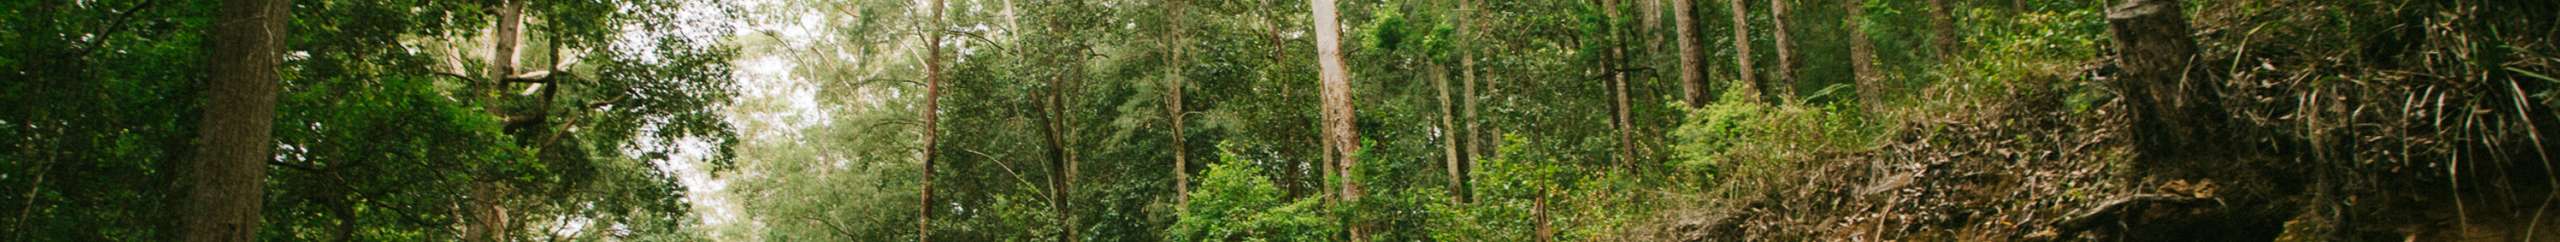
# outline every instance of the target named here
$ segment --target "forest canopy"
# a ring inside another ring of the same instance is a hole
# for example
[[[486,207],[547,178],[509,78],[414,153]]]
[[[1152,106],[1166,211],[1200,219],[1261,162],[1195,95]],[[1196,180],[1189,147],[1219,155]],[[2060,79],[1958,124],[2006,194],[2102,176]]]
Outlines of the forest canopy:
[[[2537,241],[2560,237],[2560,166],[2560,67],[2560,1],[2189,0],[1725,0],[745,0],[32,0],[0,5],[0,241],[1864,241]]]

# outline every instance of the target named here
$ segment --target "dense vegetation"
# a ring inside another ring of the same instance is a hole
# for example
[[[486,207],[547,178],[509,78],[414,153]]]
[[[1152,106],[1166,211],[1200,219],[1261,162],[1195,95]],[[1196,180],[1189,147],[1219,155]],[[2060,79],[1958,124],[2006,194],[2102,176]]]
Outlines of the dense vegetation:
[[[41,0],[0,2],[0,137],[0,241],[1573,241],[2034,240],[2537,241],[2560,237],[2554,154],[2560,139],[2560,3],[2544,1],[2184,0],[2042,1],[1896,0],[1226,0],[633,0],[609,1],[467,0]]]

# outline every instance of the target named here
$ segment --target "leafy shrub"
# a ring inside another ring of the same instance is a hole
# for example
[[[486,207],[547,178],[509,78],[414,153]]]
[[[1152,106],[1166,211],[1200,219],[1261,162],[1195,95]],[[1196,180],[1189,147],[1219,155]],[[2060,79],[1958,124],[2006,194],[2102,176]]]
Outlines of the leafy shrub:
[[[1337,221],[1324,215],[1325,210],[1318,196],[1286,201],[1282,192],[1272,181],[1258,175],[1262,172],[1249,161],[1244,161],[1231,154],[1222,153],[1219,163],[1212,165],[1201,179],[1201,185],[1188,194],[1189,200],[1181,212],[1182,216],[1169,230],[1168,239],[1172,241],[1322,241],[1337,233],[1340,226]]]

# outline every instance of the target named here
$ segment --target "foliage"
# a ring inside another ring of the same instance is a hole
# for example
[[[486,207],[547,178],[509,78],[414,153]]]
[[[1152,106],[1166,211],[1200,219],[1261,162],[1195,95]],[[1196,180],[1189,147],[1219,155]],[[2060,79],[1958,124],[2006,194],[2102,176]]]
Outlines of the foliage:
[[[1221,154],[1219,162],[1211,166],[1201,177],[1201,184],[1189,195],[1191,202],[1182,208],[1181,219],[1168,227],[1167,240],[1178,241],[1316,241],[1331,239],[1340,227],[1338,221],[1327,218],[1320,199],[1314,197],[1287,199],[1273,183],[1261,176],[1263,172],[1249,162],[1230,154]]]

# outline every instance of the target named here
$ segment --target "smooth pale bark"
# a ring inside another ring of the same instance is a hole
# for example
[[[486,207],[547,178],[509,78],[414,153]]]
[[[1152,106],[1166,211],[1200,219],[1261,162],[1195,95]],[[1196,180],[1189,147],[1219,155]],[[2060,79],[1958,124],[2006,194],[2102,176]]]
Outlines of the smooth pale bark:
[[[1310,0],[1316,36],[1317,57],[1320,69],[1323,129],[1341,172],[1336,173],[1342,177],[1341,192],[1342,200],[1356,204],[1361,195],[1357,180],[1357,168],[1359,139],[1355,125],[1355,108],[1353,104],[1350,81],[1351,77],[1341,51],[1341,29],[1335,0]],[[1352,241],[1366,241],[1365,226],[1355,222],[1347,226]]]
[[[1861,28],[1864,17],[1864,0],[1846,0],[1845,5],[1848,16],[1843,23],[1848,34],[1851,47],[1851,63],[1861,106],[1868,112],[1877,113],[1883,110],[1882,96],[1886,89],[1881,82],[1882,77],[1874,62],[1873,45],[1865,31]]]
[[[1707,100],[1706,83],[1700,69],[1703,68],[1703,53],[1695,30],[1696,26],[1694,15],[1694,0],[1673,0],[1673,6],[1676,37],[1676,42],[1680,56],[1679,76],[1683,93],[1683,102],[1693,108],[1702,107]]]
[[[938,111],[941,81],[941,55],[940,46],[942,34],[943,0],[930,0],[928,8],[931,13],[929,24],[922,33],[926,52],[925,66],[926,92],[924,109],[921,113],[923,125],[922,138],[924,148],[922,162],[922,183],[920,193],[918,232],[919,241],[930,241],[930,226],[934,204],[933,195],[933,186],[934,164],[937,159],[938,145]]]
[[[1444,68],[1435,63],[1427,66],[1427,73],[1435,84],[1435,89],[1439,96],[1439,101],[1436,105],[1440,110],[1440,121],[1436,129],[1440,131],[1444,157],[1444,169],[1447,174],[1448,181],[1447,185],[1453,202],[1464,202],[1463,197],[1458,195],[1463,188],[1464,180],[1461,173],[1461,163],[1464,155],[1462,151],[1456,123],[1457,116],[1456,109]]]
[[[502,0],[493,13],[496,20],[491,29],[492,50],[486,58],[490,64],[487,76],[491,87],[485,90],[495,93],[502,93],[508,77],[513,76],[518,72],[517,60],[526,0]],[[473,183],[471,221],[464,233],[463,241],[503,241],[507,238],[504,232],[509,223],[502,199],[509,194],[505,192],[504,183],[487,179],[481,179]],[[506,108],[500,107],[497,100],[489,100],[487,110],[496,116],[508,119],[506,128],[512,133],[528,122],[513,117]],[[498,97],[504,95],[492,95],[489,97]]]
[[[1455,196],[1460,203],[1470,202],[1472,195],[1471,178],[1474,159],[1484,152],[1479,128],[1477,100],[1478,96],[1476,88],[1477,77],[1474,59],[1474,18],[1478,17],[1477,13],[1479,4],[1474,0],[1461,0],[1462,17],[1457,18],[1461,23],[1457,24],[1459,40],[1455,42],[1459,46],[1461,75],[1462,76],[1460,101],[1463,110],[1460,119],[1463,125],[1459,141],[1466,149],[1460,157],[1457,170],[1459,189]]]
[[[1743,93],[1743,97],[1751,99],[1755,102],[1762,99],[1760,87],[1757,77],[1753,72],[1755,70],[1754,63],[1750,56],[1753,51],[1749,39],[1747,8],[1744,0],[1728,0],[1731,5],[1733,30],[1733,41],[1736,51],[1735,58],[1738,66],[1736,72],[1739,79],[1739,91]]]
[[[1619,166],[1633,172],[1636,166],[1635,161],[1633,135],[1626,73],[1622,70],[1626,59],[1623,29],[1616,25],[1621,17],[1618,8],[1618,0],[1602,0],[1603,11],[1608,23],[1610,52],[1609,63],[1603,65],[1604,71],[1610,75],[1613,95],[1613,125],[1618,137],[1619,145],[1618,158]]]
[[[267,161],[275,147],[272,130],[280,81],[279,69],[282,59],[289,0],[226,0],[221,3],[212,43],[211,76],[206,93],[211,95],[200,130],[201,136],[184,180],[187,202],[181,212],[181,241],[253,241],[260,226],[263,189]]]
[[[1176,192],[1175,200],[1177,205],[1187,205],[1188,185],[1189,178],[1184,137],[1184,114],[1182,100],[1182,94],[1186,76],[1183,68],[1188,61],[1185,26],[1183,22],[1186,4],[1184,0],[1171,0],[1169,9],[1171,34],[1172,41],[1166,43],[1172,52],[1166,89],[1167,114],[1171,128],[1174,163],[1174,172]]]
[[[1774,94],[1788,100],[1792,100],[1796,98],[1794,87],[1796,85],[1794,44],[1790,36],[1791,30],[1787,27],[1790,17],[1788,0],[1770,0],[1773,24],[1771,30],[1773,37],[1773,47],[1777,55],[1775,71],[1773,70],[1774,80],[1769,85]]]

